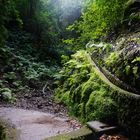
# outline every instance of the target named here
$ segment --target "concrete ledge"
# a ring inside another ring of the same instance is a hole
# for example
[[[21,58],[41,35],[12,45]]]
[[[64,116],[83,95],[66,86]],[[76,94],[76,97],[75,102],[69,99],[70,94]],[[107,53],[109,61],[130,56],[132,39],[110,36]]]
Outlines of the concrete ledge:
[[[98,139],[101,135],[106,134],[113,134],[117,133],[118,130],[116,126],[111,126],[107,124],[97,121],[90,121],[92,122],[88,122],[87,125],[91,130],[92,128],[93,133],[96,139],[97,138]]]
[[[92,134],[93,134],[92,130],[91,130],[85,126],[80,129],[66,134],[62,134],[54,137],[51,137],[44,140],[85,140],[86,139],[87,140],[91,140],[93,138]]]

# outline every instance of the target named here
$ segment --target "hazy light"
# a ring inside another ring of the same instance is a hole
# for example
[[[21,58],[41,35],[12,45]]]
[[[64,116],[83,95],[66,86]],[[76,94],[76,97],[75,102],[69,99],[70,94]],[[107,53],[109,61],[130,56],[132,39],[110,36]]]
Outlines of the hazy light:
[[[71,7],[75,8],[81,6],[81,1],[83,0],[60,0],[62,10],[64,8],[69,8]]]
[[[50,7],[51,9],[49,10],[53,9],[57,9],[56,12],[56,13],[58,16],[60,22],[63,23],[64,26],[66,26],[73,23],[74,21],[80,17],[81,13],[82,2],[86,0],[40,0],[43,1],[45,3],[51,3],[52,7]]]
[[[66,26],[73,23],[74,21],[80,17],[81,13],[81,5],[83,0],[58,0],[60,5],[60,7],[62,14],[60,18],[60,21],[62,21],[63,25]]]

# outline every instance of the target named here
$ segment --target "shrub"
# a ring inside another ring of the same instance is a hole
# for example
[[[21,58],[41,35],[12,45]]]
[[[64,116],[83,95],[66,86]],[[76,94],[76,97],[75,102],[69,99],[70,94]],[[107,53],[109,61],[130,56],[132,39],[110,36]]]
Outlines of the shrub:
[[[128,35],[130,36],[124,36],[126,37],[117,40],[116,46],[114,51],[110,53],[108,57],[105,60],[106,68],[110,70],[116,76],[124,82],[131,86],[137,88],[135,89],[140,90],[139,84],[140,82],[140,76],[139,78],[140,71],[140,67],[139,69],[140,63],[140,50],[139,52],[140,44],[139,33],[140,35],[139,31],[138,33],[132,34]]]
[[[112,98],[112,96],[111,98],[112,93],[109,87],[101,81],[101,80],[90,63],[89,59],[89,55],[84,51],[80,51],[73,55],[72,54],[72,59],[66,63],[65,63],[64,67],[62,71],[60,71],[60,74],[59,79],[57,75],[59,82],[57,82],[59,86],[56,90],[56,99],[65,103],[69,108],[71,113],[75,115],[81,119],[83,121],[96,120],[96,119],[113,122],[111,121],[116,118],[116,104]]]
[[[74,49],[84,48],[82,47],[87,43],[92,40],[98,41],[103,40],[112,32],[114,28],[122,23],[124,19],[124,14],[126,2],[129,0],[118,0],[114,1],[104,0],[91,0],[89,5],[87,6],[86,7],[81,18],[82,19],[78,21],[73,25],[68,28],[68,30],[73,32],[75,30],[77,33],[77,37],[69,39],[66,41],[65,42],[71,46],[72,43]]]

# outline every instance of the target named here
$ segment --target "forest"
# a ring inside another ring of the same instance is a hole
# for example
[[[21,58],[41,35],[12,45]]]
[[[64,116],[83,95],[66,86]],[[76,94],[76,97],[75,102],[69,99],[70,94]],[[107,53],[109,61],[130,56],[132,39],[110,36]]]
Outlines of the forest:
[[[140,46],[140,0],[0,0],[0,140],[92,140],[140,140]],[[108,124],[104,127],[114,126],[118,128],[114,132],[106,130],[103,132],[99,133],[91,129],[87,122],[98,122]]]

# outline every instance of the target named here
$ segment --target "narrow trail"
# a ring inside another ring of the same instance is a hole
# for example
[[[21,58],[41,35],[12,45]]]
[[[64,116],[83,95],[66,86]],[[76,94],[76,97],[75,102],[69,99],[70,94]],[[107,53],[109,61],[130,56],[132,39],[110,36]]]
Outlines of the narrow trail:
[[[0,104],[0,120],[5,120],[3,121],[7,122],[13,126],[18,130],[19,134],[19,136],[17,140],[42,140],[49,137],[59,135],[57,134],[67,133],[78,129],[81,128],[81,124],[76,120],[68,116],[68,111],[66,107],[62,104],[58,103],[55,102],[53,98],[54,93],[53,90],[49,90],[51,89],[45,91],[45,95],[42,91],[42,87],[41,89],[33,89],[21,91],[15,95],[17,99],[15,103],[9,103],[1,101]]]
[[[1,107],[0,110],[0,118],[3,119],[13,125],[19,132],[19,136],[18,140],[42,140],[49,137],[57,135],[63,133],[71,132],[71,131],[75,130],[72,123],[69,119],[70,118],[63,118],[57,117],[54,115],[37,111],[20,109],[13,108],[9,108]],[[76,129],[78,129],[77,127]]]
[[[33,110],[47,113],[54,114],[59,117],[68,117],[68,110],[66,106],[61,103],[57,103],[54,99],[54,88],[52,87],[53,83],[52,81],[49,81],[47,86],[43,91],[44,86],[43,82],[42,84],[34,83],[35,82],[30,83],[30,87],[19,91],[13,95],[16,97],[16,100],[13,102],[12,103],[3,101],[4,100],[0,100],[0,107],[13,107],[25,109],[29,110]]]

